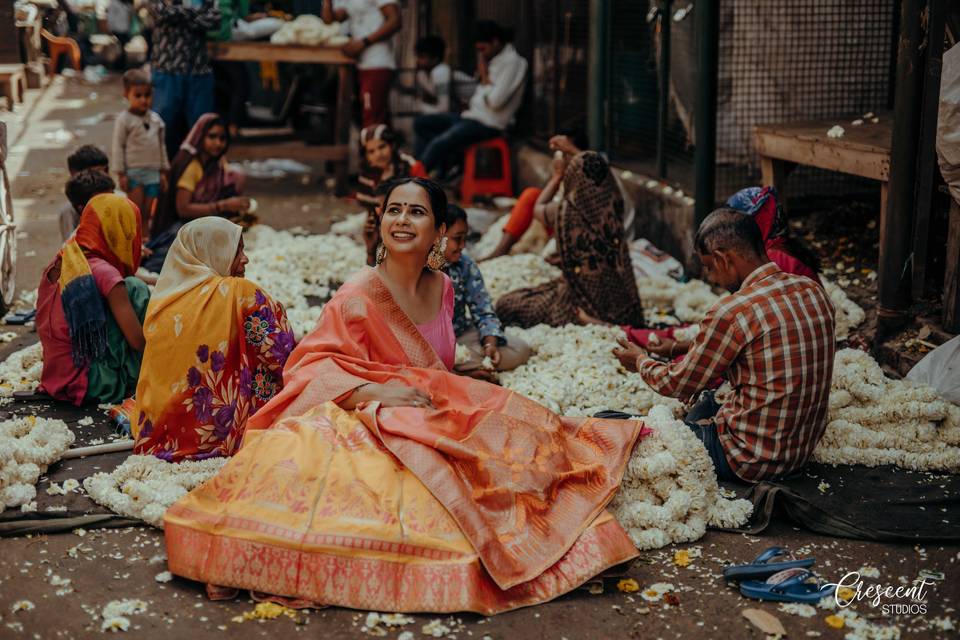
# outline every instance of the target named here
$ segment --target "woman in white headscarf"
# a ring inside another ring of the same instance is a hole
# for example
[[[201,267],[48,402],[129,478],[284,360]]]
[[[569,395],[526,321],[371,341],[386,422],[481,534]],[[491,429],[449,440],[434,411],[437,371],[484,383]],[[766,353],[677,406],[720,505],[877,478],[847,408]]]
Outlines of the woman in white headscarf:
[[[146,343],[131,423],[136,453],[153,455],[169,461],[192,460],[231,455],[239,448],[248,417],[275,395],[282,385],[282,369],[295,341],[282,307],[256,285],[243,277],[246,263],[240,226],[219,217],[204,217],[183,225],[169,251],[144,321]]]

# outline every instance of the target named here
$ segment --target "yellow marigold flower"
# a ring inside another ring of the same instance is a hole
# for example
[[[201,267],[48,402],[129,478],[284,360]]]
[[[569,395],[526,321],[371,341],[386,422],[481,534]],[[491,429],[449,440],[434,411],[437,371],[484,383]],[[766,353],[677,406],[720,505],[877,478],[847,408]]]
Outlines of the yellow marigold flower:
[[[691,560],[690,555],[688,550],[679,550],[674,553],[673,561],[676,566],[682,567],[686,567],[691,564]]]
[[[640,587],[636,580],[630,578],[625,579],[621,579],[617,584],[617,588],[622,592],[629,593],[633,593],[639,591]]]
[[[856,593],[852,588],[846,587],[841,587],[836,592],[837,596],[840,600],[847,601],[851,601],[855,597]]]
[[[840,629],[844,627],[844,619],[837,615],[830,615],[825,618],[825,622],[831,627],[836,629]]]

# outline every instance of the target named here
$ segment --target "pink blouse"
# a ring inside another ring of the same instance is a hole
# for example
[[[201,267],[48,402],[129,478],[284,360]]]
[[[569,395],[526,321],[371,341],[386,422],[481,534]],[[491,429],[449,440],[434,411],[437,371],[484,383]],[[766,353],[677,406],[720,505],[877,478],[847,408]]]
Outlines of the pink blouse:
[[[453,327],[454,301],[454,292],[452,282],[448,276],[443,273],[444,285],[443,297],[440,311],[434,319],[426,323],[415,325],[420,333],[433,348],[442,362],[451,371],[455,363],[456,338]]]

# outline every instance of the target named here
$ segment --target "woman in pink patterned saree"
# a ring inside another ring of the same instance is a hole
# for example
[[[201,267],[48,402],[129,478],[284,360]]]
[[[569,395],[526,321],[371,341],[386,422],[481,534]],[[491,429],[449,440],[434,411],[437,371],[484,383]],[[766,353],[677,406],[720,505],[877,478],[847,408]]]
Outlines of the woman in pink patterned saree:
[[[452,285],[441,271],[446,196],[433,182],[414,178],[399,181],[386,196],[380,228],[383,245],[378,266],[355,275],[328,303],[315,330],[292,352],[284,372],[284,389],[249,421],[242,448],[217,476],[169,508],[165,520],[169,566],[173,573],[210,584],[245,589],[324,604],[385,611],[471,611],[490,614],[551,600],[637,553],[620,525],[605,510],[643,426],[639,422],[559,417],[529,399],[491,384],[453,374]]]

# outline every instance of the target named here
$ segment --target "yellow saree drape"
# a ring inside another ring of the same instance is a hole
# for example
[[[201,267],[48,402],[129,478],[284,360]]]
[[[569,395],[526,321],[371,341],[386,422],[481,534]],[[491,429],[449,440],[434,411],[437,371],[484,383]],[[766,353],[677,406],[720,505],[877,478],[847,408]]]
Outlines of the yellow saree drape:
[[[373,271],[366,271],[342,287],[326,307],[317,329],[293,351],[285,371],[284,390],[250,420],[241,450],[216,477],[169,508],[165,519],[169,565],[172,572],[200,581],[357,608],[397,611],[473,611],[490,614],[552,599],[610,567],[637,555],[624,531],[603,509],[619,484],[625,463],[642,429],[640,422],[561,418],[515,392],[448,373]],[[437,409],[383,408],[377,402],[347,413],[332,402],[362,383],[394,380],[411,384],[431,394]]]

